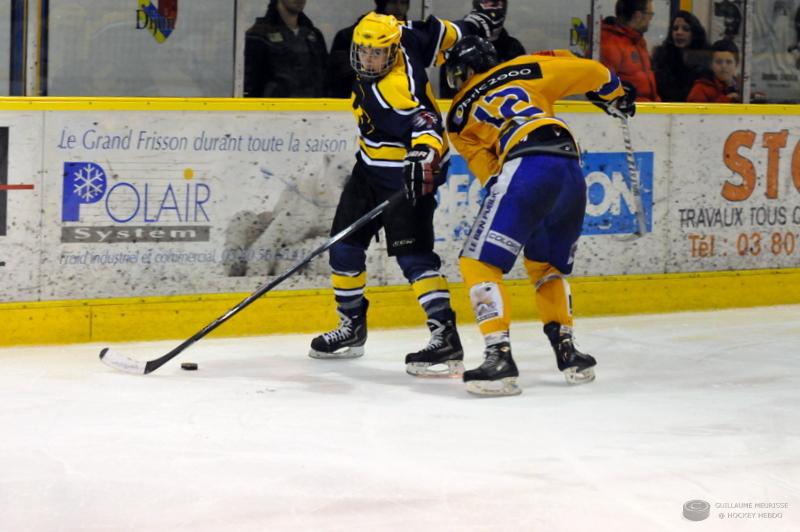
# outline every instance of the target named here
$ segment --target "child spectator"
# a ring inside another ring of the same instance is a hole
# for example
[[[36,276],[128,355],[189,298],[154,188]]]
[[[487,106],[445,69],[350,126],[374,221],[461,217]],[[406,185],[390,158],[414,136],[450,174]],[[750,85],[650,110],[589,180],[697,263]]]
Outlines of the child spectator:
[[[736,75],[739,63],[739,52],[735,44],[729,40],[719,40],[712,45],[712,54],[711,69],[713,73],[713,78],[700,79],[695,82],[687,98],[687,102],[708,103],[741,103],[741,96],[739,90],[739,82]]]
[[[681,10],[676,14],[671,23],[668,37],[654,50],[653,61],[658,93],[662,100],[666,102],[685,102],[691,88],[696,80],[709,74],[710,46],[708,42],[705,30],[696,16],[689,12]]]

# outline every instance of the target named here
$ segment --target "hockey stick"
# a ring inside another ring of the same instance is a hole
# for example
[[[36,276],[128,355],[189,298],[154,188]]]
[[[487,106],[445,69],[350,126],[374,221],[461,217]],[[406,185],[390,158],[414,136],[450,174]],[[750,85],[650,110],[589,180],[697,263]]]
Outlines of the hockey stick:
[[[637,229],[633,233],[633,238],[638,238],[647,232],[647,227],[641,191],[639,172],[636,164],[631,137],[629,122],[629,117],[623,114],[620,119],[625,147],[627,163],[631,181],[631,189],[634,199],[635,214],[637,221]]]
[[[239,303],[169,352],[161,357],[148,361],[140,361],[106,348],[102,349],[99,356],[102,362],[115,369],[128,373],[139,375],[145,375],[157,369],[221,325],[226,321],[309,263],[314,258],[359,229],[377,217],[390,205],[395,204],[404,197],[404,191],[400,190],[344,229],[325,242],[288,270],[270,282],[263,285]]]

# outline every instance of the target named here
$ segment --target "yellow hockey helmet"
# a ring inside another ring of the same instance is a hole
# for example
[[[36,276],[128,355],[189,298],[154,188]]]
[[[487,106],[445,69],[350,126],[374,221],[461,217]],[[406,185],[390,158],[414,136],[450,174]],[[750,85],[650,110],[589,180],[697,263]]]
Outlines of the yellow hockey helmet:
[[[382,77],[390,71],[395,63],[401,37],[401,23],[393,16],[370,12],[359,21],[354,30],[351,51],[351,65],[358,75],[367,79],[377,79]]]

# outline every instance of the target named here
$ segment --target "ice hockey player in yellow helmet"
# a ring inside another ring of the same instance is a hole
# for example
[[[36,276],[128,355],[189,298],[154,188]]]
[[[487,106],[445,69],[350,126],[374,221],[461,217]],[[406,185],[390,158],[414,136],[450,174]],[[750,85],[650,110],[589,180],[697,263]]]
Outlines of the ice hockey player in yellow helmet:
[[[358,75],[366,79],[377,79],[389,72],[394,65],[401,37],[401,27],[399,21],[391,15],[384,15],[371,12],[364,17],[354,29],[351,50],[351,64]]]
[[[463,371],[463,353],[456,327],[456,318],[451,306],[447,280],[440,270],[442,261],[434,251],[433,219],[436,201],[432,193],[446,178],[449,153],[441,114],[437,106],[425,68],[444,62],[444,53],[466,35],[488,35],[503,23],[500,9],[475,9],[461,20],[451,21],[430,17],[425,21],[399,22],[395,17],[372,12],[364,16],[354,28],[351,49],[351,64],[356,73],[352,97],[353,112],[359,128],[358,151],[354,168],[342,191],[331,230],[332,235],[339,232],[399,190],[406,189],[406,199],[391,205],[369,226],[334,244],[329,251],[334,295],[340,320],[338,327],[313,339],[309,355],[314,358],[339,359],[363,356],[367,335],[366,315],[368,304],[363,292],[367,281],[366,250],[379,229],[384,228],[388,255],[395,258],[426,315],[430,336],[427,346],[406,356],[406,372],[416,376],[460,376]]]

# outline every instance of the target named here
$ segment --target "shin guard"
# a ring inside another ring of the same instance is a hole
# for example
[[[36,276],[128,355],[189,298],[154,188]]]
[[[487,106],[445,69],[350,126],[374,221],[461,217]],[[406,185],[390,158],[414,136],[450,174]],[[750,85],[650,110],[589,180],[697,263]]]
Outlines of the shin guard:
[[[495,336],[499,338],[507,338],[511,320],[511,310],[509,298],[502,279],[502,271],[497,267],[470,258],[462,257],[460,261],[461,272],[466,283],[470,288],[470,298],[481,333],[486,337]]]

